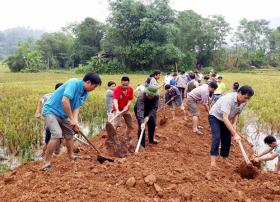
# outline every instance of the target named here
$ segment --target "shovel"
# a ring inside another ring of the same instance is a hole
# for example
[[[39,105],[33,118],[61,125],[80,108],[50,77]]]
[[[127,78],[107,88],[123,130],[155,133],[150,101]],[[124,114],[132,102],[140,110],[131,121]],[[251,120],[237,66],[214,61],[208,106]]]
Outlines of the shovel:
[[[82,131],[79,131],[80,135],[83,136],[83,137],[91,146],[97,153],[97,161],[102,164],[103,163],[106,161],[113,162],[115,161],[113,159],[102,156],[100,151],[93,145],[87,137],[88,136],[84,135]]]
[[[248,157],[248,156],[242,144],[240,139],[237,140],[237,141],[239,145],[242,155],[245,161],[245,163],[242,163],[240,167],[240,174],[242,178],[253,179],[257,174],[257,172],[255,168],[252,164]]]
[[[139,138],[135,151],[135,153],[139,153],[138,152],[140,148],[140,145],[142,140],[145,129],[146,128],[142,129],[141,128],[141,133],[139,137]]]

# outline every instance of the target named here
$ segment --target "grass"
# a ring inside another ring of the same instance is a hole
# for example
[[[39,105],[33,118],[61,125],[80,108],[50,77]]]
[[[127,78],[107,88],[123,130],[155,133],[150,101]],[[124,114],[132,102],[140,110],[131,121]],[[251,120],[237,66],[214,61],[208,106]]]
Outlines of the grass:
[[[280,103],[279,89],[280,77],[280,72],[278,71],[267,70],[267,71],[249,73],[224,73],[223,76],[225,78],[225,82],[230,89],[233,82],[238,81],[242,85],[248,84],[252,86],[255,92],[255,94],[250,101],[248,105],[254,112],[258,117],[259,124],[268,125],[273,131],[280,132],[280,109],[278,106]]]
[[[6,67],[0,66],[0,90],[1,94],[0,99],[0,146],[8,148],[9,152],[15,155],[19,155],[24,159],[29,159],[32,155],[33,150],[39,147],[41,143],[43,123],[34,117],[35,108],[40,97],[46,93],[52,92],[56,83],[65,81],[71,78],[82,78],[83,74],[77,74],[72,71],[62,71],[58,70],[54,71],[37,73],[10,73]],[[278,86],[280,82],[280,71],[261,71],[263,72],[239,73],[221,73],[229,90],[233,82],[238,81],[243,85],[246,84],[251,85],[255,91],[255,95],[250,102],[249,107],[258,115],[260,123],[269,123],[272,128],[279,132],[280,128],[279,122],[280,118],[280,110],[278,106],[280,100]],[[92,127],[100,126],[106,117],[104,94],[106,90],[107,81],[113,80],[119,84],[122,75],[101,75],[103,83],[97,90],[90,94],[89,98],[81,109],[81,119]],[[130,74],[131,85],[135,88],[138,83],[143,83],[147,76],[139,74]]]

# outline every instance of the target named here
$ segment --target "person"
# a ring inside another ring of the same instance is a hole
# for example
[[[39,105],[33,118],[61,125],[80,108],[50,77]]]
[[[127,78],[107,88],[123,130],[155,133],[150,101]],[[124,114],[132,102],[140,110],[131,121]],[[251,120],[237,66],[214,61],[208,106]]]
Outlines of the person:
[[[185,75],[185,77],[184,77],[187,83],[191,81],[191,79],[189,75],[191,75],[189,74],[193,72],[186,72]]]
[[[164,80],[165,85],[169,84],[171,79],[172,79],[171,73],[168,72],[165,77]]]
[[[208,84],[209,80],[209,76],[207,75],[206,74],[203,78],[203,79],[200,84],[203,85],[204,84]]]
[[[203,78],[203,74],[201,73],[197,70],[194,71],[195,76],[195,80],[199,83],[201,82]]]
[[[164,98],[165,103],[169,105],[172,112],[172,120],[175,120],[175,106],[180,107],[180,108],[183,112],[185,116],[184,120],[185,119],[186,121],[187,117],[184,106],[183,104],[181,95],[179,89],[177,87],[169,85],[166,85],[165,88],[166,92],[165,93],[165,100]]]
[[[116,83],[113,81],[109,81],[107,85],[108,87],[108,88],[105,94],[105,98],[107,113],[108,121],[112,119],[113,117],[112,107],[113,105],[113,93],[116,87]]]
[[[148,129],[149,144],[158,144],[159,140],[154,139],[154,134],[156,126],[156,119],[158,106],[159,98],[157,87],[153,86],[149,86],[138,98],[134,108],[135,115],[138,123],[138,138],[140,137],[141,131],[141,130],[145,129],[145,126],[147,123]],[[141,146],[145,147],[145,130],[141,142]]]
[[[145,88],[149,86],[152,78],[154,77],[154,74],[150,74],[148,78],[146,80],[144,84]]]
[[[128,136],[129,136],[132,129],[133,129],[132,124],[132,118],[130,112],[130,106],[133,100],[134,96],[133,88],[129,86],[130,79],[126,76],[123,76],[121,79],[121,83],[115,90],[113,94],[113,108],[114,116],[120,114],[122,111],[122,114],[121,114],[125,121],[127,127],[126,134]],[[114,126],[119,126],[119,124],[120,120],[118,116],[113,123]]]
[[[211,82],[212,81],[217,82],[216,75],[216,73],[215,72],[211,73],[211,75],[209,81]]]
[[[183,71],[179,73],[181,74],[177,77],[176,82],[176,86],[179,90],[182,98],[183,101],[184,99],[185,94],[184,94],[187,84],[186,80],[185,79],[185,72]]]
[[[216,91],[217,91],[222,95],[224,95],[226,91],[226,85],[224,84],[222,80],[223,80],[222,76],[218,76],[217,81],[218,87]]]
[[[233,83],[232,92],[238,92],[239,84],[238,82],[235,82]]]
[[[278,157],[278,161],[277,163],[276,170],[280,175],[280,165],[279,161],[280,157],[280,145],[277,141],[275,137],[271,135],[269,135],[265,137],[264,142],[264,143],[269,146],[264,150],[258,154],[255,154],[253,160],[254,161],[256,162],[267,161],[275,159],[277,157]],[[267,155],[265,155],[269,153],[271,154]]]
[[[162,87],[164,84],[161,84],[161,85],[158,83],[158,79],[159,81],[161,75],[161,71],[159,70],[155,70],[152,75],[149,85],[150,86],[156,86],[158,89]]]
[[[208,84],[204,84],[192,90],[188,95],[188,108],[193,118],[193,132],[201,135],[204,133],[198,129],[202,129],[202,126],[198,126],[198,121],[199,113],[197,105],[197,102],[202,102],[206,110],[209,111],[209,94],[214,92],[217,88],[218,87],[216,83],[217,82],[213,82],[213,81]]]
[[[174,86],[176,85],[176,81],[177,73],[174,72],[172,75],[172,77],[169,83],[169,85]]]
[[[57,89],[47,101],[43,107],[42,114],[44,117],[46,125],[50,130],[51,134],[51,139],[47,146],[44,163],[42,170],[46,171],[52,166],[51,161],[53,152],[60,139],[64,137],[67,149],[68,157],[73,160],[77,160],[77,156],[74,156],[73,151],[73,137],[80,129],[78,124],[78,120],[79,108],[83,105],[86,100],[88,96],[88,92],[95,90],[97,86],[100,86],[102,82],[98,74],[94,72],[89,72],[84,76],[83,80],[74,79],[70,79]]]
[[[42,96],[39,101],[35,112],[35,116],[37,119],[44,120],[44,118],[41,113],[41,111],[44,105],[49,98],[52,94],[53,93],[49,93]],[[51,137],[51,133],[48,127],[45,127],[45,143],[43,147],[41,156],[43,157],[47,148],[48,142],[50,141]],[[64,83],[57,83],[55,86],[55,90],[59,88]],[[53,153],[58,154],[59,154],[59,148],[60,147],[56,148],[55,152]]]
[[[229,93],[223,96],[214,104],[209,113],[209,123],[211,128],[212,136],[212,140],[210,153],[211,157],[211,166],[216,166],[216,159],[219,154],[219,147],[221,143],[220,154],[225,160],[229,155],[231,143],[231,135],[236,140],[241,139],[237,132],[237,124],[239,116],[246,104],[254,94],[253,89],[249,86],[242,86],[238,91],[238,93]]]
[[[199,84],[195,79],[195,74],[193,73],[189,73],[189,78],[190,76],[191,81],[187,83],[187,88],[186,86],[187,93],[189,93],[194,89],[199,86]]]
[[[137,98],[141,93],[145,91],[145,86],[141,84],[137,84],[137,87],[136,87],[134,96]]]
[[[218,86],[217,90],[214,93],[212,97],[211,104],[212,105],[222,96],[224,95],[226,91],[226,87],[224,83],[222,81],[222,76],[218,76],[217,82]]]

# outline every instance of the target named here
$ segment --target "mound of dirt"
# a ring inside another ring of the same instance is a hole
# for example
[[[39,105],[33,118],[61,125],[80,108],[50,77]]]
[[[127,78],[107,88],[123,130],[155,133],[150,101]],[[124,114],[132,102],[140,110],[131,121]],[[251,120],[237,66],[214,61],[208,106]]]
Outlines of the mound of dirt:
[[[204,126],[204,135],[193,134],[191,127],[191,116],[186,122],[180,111],[176,111],[176,120],[167,122],[164,126],[157,125],[156,135],[161,143],[157,145],[151,145],[147,143],[146,148],[135,155],[129,151],[120,151],[121,154],[125,153],[126,158],[116,158],[114,163],[106,162],[102,164],[98,163],[93,151],[89,146],[79,145],[81,158],[77,161],[69,161],[65,152],[53,158],[53,167],[47,172],[40,171],[41,163],[37,162],[30,162],[0,176],[0,201],[13,201],[17,202],[26,201],[93,201],[97,202],[112,201],[125,201],[154,202],[167,201],[172,202],[189,201],[280,201],[280,176],[275,173],[261,173],[251,180],[244,179],[235,171],[243,160],[238,146],[232,146],[229,160],[217,159],[218,168],[211,169],[209,153],[211,141],[211,136],[207,118],[207,113],[200,107],[201,112],[200,125]],[[120,145],[129,145],[118,139],[109,141],[105,130],[91,140],[101,151],[106,156],[119,156],[119,146],[114,149],[114,142]],[[137,126],[134,119],[134,128],[130,142],[135,146],[137,138]],[[124,137],[125,130],[116,130],[116,138]],[[165,114],[168,120],[172,118],[168,110],[163,110],[159,115]],[[247,153],[252,153],[251,147],[244,142]]]

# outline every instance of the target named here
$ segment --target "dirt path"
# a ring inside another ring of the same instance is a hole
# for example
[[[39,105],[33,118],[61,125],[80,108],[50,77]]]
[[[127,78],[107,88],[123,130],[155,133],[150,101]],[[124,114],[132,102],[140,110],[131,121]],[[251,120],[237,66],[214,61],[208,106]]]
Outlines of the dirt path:
[[[191,132],[191,119],[186,123],[181,115],[174,121],[169,120],[166,125],[157,128],[156,134],[162,142],[158,145],[147,145],[145,150],[112,163],[99,164],[89,147],[83,147],[80,153],[81,159],[76,162],[69,161],[64,153],[54,159],[54,167],[47,172],[39,171],[40,163],[29,162],[13,171],[0,175],[0,197],[1,201],[96,201],[168,201],[172,202],[187,201],[247,201],[280,201],[280,176],[273,173],[262,173],[252,180],[241,179],[236,170],[242,161],[241,155],[237,144],[233,147],[228,163],[223,162],[219,159],[218,164],[221,169],[211,170],[209,166],[210,131],[206,115],[205,112],[200,124],[204,126],[205,135],[199,136]],[[111,154],[105,148],[105,134],[103,130],[100,135],[92,141],[108,155]],[[252,152],[250,146],[246,145],[246,150]],[[133,135],[136,130],[136,124]]]

